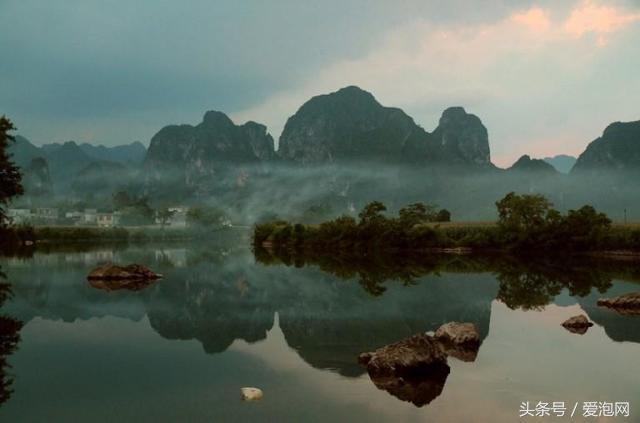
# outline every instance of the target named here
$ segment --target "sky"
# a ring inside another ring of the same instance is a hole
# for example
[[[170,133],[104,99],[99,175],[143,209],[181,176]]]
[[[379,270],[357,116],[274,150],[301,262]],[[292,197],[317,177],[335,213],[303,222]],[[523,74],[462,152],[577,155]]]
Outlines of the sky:
[[[640,120],[640,0],[488,0],[481,2],[466,0],[327,0],[312,2],[293,0],[254,1],[84,0],[0,0],[0,112],[12,119],[19,133],[37,144],[72,140],[113,146],[138,140],[146,144],[164,125],[182,123],[198,124],[206,110],[224,110],[237,124],[250,120],[265,124],[276,141],[286,121],[308,98],[354,84],[370,92],[385,106],[400,107],[429,132],[434,129],[444,108],[457,105],[480,117],[488,129],[493,162],[506,167],[523,154],[540,157],[564,153],[577,155],[612,122]]]

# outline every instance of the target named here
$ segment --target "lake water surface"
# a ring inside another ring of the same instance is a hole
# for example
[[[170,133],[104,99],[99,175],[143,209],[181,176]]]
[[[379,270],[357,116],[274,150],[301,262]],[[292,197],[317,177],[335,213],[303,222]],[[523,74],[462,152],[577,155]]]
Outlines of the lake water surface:
[[[403,281],[378,280],[374,290],[356,274],[324,271],[317,266],[290,266],[258,263],[249,249],[241,247],[177,247],[173,246],[39,253],[27,258],[0,258],[0,265],[13,296],[4,301],[0,314],[23,323],[16,350],[2,351],[6,361],[0,420],[22,422],[143,421],[400,422],[434,421],[497,422],[518,421],[521,402],[565,402],[568,415],[575,404],[579,404],[573,420],[582,421],[584,402],[630,402],[630,417],[620,421],[640,421],[640,317],[622,315],[596,306],[596,299],[640,290],[638,265],[581,266],[578,270],[538,270],[533,266],[449,264]],[[423,331],[433,331],[448,321],[474,322],[483,340],[475,361],[465,362],[449,358],[450,373],[434,397],[418,400],[409,392],[398,396],[377,388],[357,361],[357,355]],[[92,287],[85,279],[90,268],[105,261],[146,263],[165,278],[141,291],[105,291]],[[596,324],[583,335],[572,334],[559,325],[568,317],[584,313]],[[259,402],[242,402],[239,388],[246,386],[260,387],[266,396]],[[522,420],[542,421],[547,419],[530,417]]]

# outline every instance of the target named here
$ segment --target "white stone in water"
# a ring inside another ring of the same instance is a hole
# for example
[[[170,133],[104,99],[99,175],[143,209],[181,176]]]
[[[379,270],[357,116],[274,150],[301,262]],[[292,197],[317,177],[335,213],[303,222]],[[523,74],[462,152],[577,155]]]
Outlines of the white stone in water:
[[[247,401],[258,400],[259,400],[263,398],[263,394],[262,390],[259,389],[254,387],[245,387],[241,388],[242,395],[242,399]]]

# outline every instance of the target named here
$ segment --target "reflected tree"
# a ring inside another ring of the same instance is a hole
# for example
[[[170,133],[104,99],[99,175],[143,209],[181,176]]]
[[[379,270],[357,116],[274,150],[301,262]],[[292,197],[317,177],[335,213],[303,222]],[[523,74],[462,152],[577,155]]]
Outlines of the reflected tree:
[[[584,297],[590,294],[593,288],[602,293],[606,292],[612,285],[610,273],[591,262],[586,265],[581,262],[539,262],[533,261],[525,263],[521,261],[505,260],[499,265],[497,277],[499,284],[498,299],[511,309],[538,310],[543,308],[550,303],[565,289],[573,296]]]
[[[10,373],[11,366],[8,362],[8,358],[17,348],[20,338],[19,332],[22,329],[23,323],[12,317],[0,313],[0,405],[5,403],[11,396],[13,392],[12,386],[14,381],[13,377]],[[12,296],[11,285],[4,280],[7,278],[0,267],[0,308]]]

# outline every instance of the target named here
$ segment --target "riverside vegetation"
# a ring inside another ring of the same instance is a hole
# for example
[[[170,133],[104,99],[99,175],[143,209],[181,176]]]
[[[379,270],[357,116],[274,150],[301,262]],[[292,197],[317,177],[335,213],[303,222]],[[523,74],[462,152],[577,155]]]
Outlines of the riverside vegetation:
[[[284,221],[276,221],[255,225],[253,237],[254,248],[265,248],[305,255],[311,252],[315,254],[366,254],[381,252],[402,252],[423,250],[468,249],[473,251],[554,254],[566,254],[591,252],[640,251],[640,229],[636,227],[613,225],[611,219],[588,205],[562,215],[543,195],[520,195],[512,192],[497,202],[498,221],[491,225],[438,223],[440,216],[450,217],[444,210],[435,215],[433,207],[420,203],[416,203],[400,209],[397,217],[385,216],[386,206],[378,201],[371,202],[363,208],[356,219],[350,216],[344,216],[316,225],[306,225]]]

